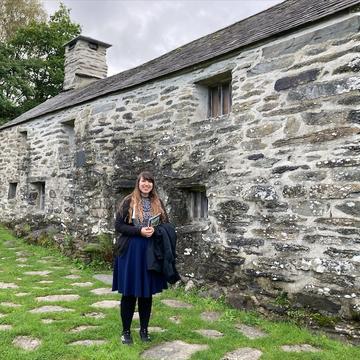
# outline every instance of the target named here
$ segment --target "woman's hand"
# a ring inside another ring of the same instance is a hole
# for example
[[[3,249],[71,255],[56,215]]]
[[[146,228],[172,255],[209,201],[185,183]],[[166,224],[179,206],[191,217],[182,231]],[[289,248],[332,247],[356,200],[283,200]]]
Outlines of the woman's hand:
[[[154,232],[154,227],[142,227],[141,230],[141,235],[144,237],[148,238],[152,236]]]

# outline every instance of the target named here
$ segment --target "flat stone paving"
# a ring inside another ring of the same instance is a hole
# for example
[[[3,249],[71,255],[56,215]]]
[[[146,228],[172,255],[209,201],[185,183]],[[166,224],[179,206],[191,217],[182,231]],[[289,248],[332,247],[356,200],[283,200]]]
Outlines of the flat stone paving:
[[[99,327],[98,326],[92,325],[82,325],[78,326],[74,328],[69,331],[71,333],[76,333],[81,332],[87,330],[95,329]]]
[[[73,342],[68,345],[73,346],[85,346],[102,345],[106,343],[106,341],[104,340],[89,340],[85,339],[87,340],[81,340]]]
[[[36,308],[32,310],[28,311],[31,313],[47,313],[62,312],[66,312],[75,311],[72,309],[66,308],[59,306],[41,306],[43,307]]]
[[[205,321],[212,322],[216,321],[220,319],[221,315],[219,312],[212,312],[208,311],[210,312],[204,312],[200,314],[201,319]]]
[[[243,324],[237,324],[236,323],[235,328],[239,331],[245,336],[250,339],[255,339],[260,338],[266,336],[266,333],[265,333],[259,329],[258,329],[254,327]]]
[[[208,349],[208,345],[195,344],[191,344],[181,341],[171,341],[173,342],[168,342],[157,345],[143,352],[141,356],[142,359],[167,360],[185,360],[189,359],[195,353],[199,351]]]
[[[13,345],[20,348],[24,350],[30,351],[34,350],[39,346],[41,345],[41,340],[36,338],[32,338],[28,336],[17,336],[13,341]]]
[[[35,299],[39,302],[49,302],[66,301],[72,301],[77,300],[81,297],[79,295],[75,294],[70,294],[68,295],[51,295],[42,297],[38,297]]]
[[[12,329],[12,325],[3,324],[1,325],[0,326],[0,331],[6,330],[10,330]]]
[[[210,329],[199,329],[194,331],[205,337],[212,338],[218,338],[223,337],[223,334],[220,332],[216,330]]]
[[[92,276],[96,279],[104,283],[104,284],[111,285],[112,285],[113,278],[112,275],[104,274],[95,274],[97,275]]]
[[[120,303],[116,300],[105,300],[91,304],[92,307],[99,308],[118,308]]]
[[[182,301],[171,299],[165,299],[160,301],[162,302],[162,303],[170,307],[175,308],[192,308],[193,306],[193,305],[186,303]]]
[[[15,278],[12,282],[0,281],[0,291],[11,292],[21,301],[23,296],[33,296],[40,303],[38,307],[26,311],[32,314],[45,314],[43,318],[38,321],[41,326],[59,322],[64,323],[65,319],[52,318],[56,313],[75,312],[71,307],[71,303],[77,303],[82,297],[76,293],[77,290],[97,295],[101,301],[87,304],[95,309],[82,314],[83,320],[81,324],[69,326],[67,331],[75,336],[82,336],[81,340],[68,342],[67,346],[101,346],[108,343],[113,334],[109,334],[109,338],[103,339],[87,339],[85,334],[95,336],[101,323],[93,324],[94,319],[98,321],[105,318],[109,309],[119,309],[119,300],[110,300],[105,297],[113,294],[110,286],[112,282],[112,276],[107,274],[97,274],[92,277],[107,286],[90,289],[96,286],[93,281],[87,281],[86,276],[82,275],[80,270],[74,269],[68,271],[68,275],[62,277],[67,281],[69,288],[58,289],[55,293],[50,290],[52,285],[56,285],[56,281],[52,278],[56,271],[48,270],[37,270],[35,265],[26,265],[32,267],[30,272],[22,268],[28,260],[33,254],[19,250],[14,242],[8,242],[9,249],[16,251],[16,266],[26,278],[30,276],[34,277],[33,290],[40,289],[42,296],[35,297],[30,291],[21,291],[21,277]],[[189,343],[179,340],[165,341],[156,345],[149,344],[150,346],[140,354],[141,359],[168,360],[186,360],[192,357],[196,358],[196,353],[208,350],[210,345],[204,344]],[[217,330],[209,328],[221,320],[222,312],[206,311],[199,314],[199,318],[204,322],[201,329],[193,328],[188,331],[204,337],[204,342],[220,341],[225,335]],[[257,360],[261,358],[262,351],[251,346],[245,347],[240,347],[223,355],[223,357],[208,359],[211,360]],[[186,312],[194,305],[175,299],[162,299],[160,303],[173,309],[173,315],[169,317],[169,321],[179,324],[186,319]],[[23,308],[23,305],[10,301],[2,301],[0,306],[4,308],[0,315],[1,320],[0,333],[15,331],[17,327],[7,321],[7,312],[19,311],[15,308]],[[26,351],[35,351],[42,343],[42,339],[29,335],[27,336],[17,336],[13,338],[12,345]],[[269,335],[257,327],[237,323],[234,327],[234,331],[239,331],[251,341]],[[286,353],[293,352],[318,352],[322,350],[307,344],[291,344],[277,347],[285,354],[282,358],[286,360]],[[46,269],[63,269],[60,263],[52,256],[47,256],[36,262],[40,264],[49,264]],[[166,336],[167,329],[156,326],[149,327],[149,333],[163,333],[162,337]],[[55,304],[42,306],[41,302],[50,302]],[[139,314],[135,311],[134,320],[139,320]],[[139,331],[139,328],[133,328],[134,333]],[[70,304],[62,305],[57,303],[67,302]],[[45,281],[38,277],[48,277]],[[62,292],[71,292],[68,294],[58,294]],[[84,276],[84,281],[80,280]],[[104,309],[104,314],[100,309]]]
[[[262,353],[260,350],[251,348],[241,348],[234,351],[228,353],[220,360],[257,360],[261,358]],[[285,356],[283,359],[286,360]]]
[[[307,344],[301,344],[299,345],[285,345],[281,346],[281,349],[286,352],[317,352],[321,351],[320,349],[316,348],[311,345]]]
[[[0,282],[0,289],[12,289],[19,288],[19,286],[13,283],[10,283]]]
[[[112,289],[110,288],[97,288],[89,291],[92,293],[98,295],[103,295],[110,294],[112,293]]]
[[[93,283],[91,282],[78,282],[70,284],[71,286],[78,287],[89,287],[93,286]]]

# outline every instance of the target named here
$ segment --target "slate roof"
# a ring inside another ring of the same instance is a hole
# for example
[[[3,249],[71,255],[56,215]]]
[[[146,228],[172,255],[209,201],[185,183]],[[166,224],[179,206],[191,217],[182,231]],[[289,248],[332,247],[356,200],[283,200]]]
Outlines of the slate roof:
[[[267,38],[295,29],[356,5],[360,3],[360,0],[287,0],[266,10],[213,33],[200,38],[139,66],[104,79],[99,80],[82,88],[61,93],[0,127],[1,129],[24,122],[30,119],[79,104],[104,95],[126,89],[190,67],[224,55]]]

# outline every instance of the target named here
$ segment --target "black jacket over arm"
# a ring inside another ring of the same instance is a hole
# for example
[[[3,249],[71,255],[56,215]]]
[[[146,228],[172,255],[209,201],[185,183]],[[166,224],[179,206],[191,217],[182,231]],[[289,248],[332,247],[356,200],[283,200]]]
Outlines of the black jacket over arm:
[[[176,252],[176,240],[177,238],[174,226],[170,223],[164,223],[157,226],[154,234],[149,240],[149,244],[147,250],[147,263],[148,269],[162,273],[170,284],[173,284],[178,281],[180,277],[175,266]]]

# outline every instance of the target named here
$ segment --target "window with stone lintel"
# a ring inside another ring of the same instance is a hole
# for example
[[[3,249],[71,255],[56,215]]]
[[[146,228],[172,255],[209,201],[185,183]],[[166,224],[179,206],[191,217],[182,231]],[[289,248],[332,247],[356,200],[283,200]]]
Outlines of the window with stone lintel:
[[[207,99],[207,117],[212,118],[224,115],[229,114],[231,110],[232,100],[232,90],[231,82],[232,80],[231,71],[226,71],[226,72],[218,74],[197,82],[198,85],[203,89],[202,92],[206,95],[203,97]]]

